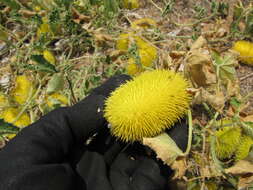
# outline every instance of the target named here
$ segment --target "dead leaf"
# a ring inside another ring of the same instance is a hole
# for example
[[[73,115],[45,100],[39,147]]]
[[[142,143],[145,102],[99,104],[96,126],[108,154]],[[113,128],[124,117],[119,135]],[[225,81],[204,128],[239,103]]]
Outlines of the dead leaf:
[[[26,10],[22,9],[17,12],[23,16],[23,17],[28,18],[32,17],[38,14],[41,16],[45,16],[46,12],[47,11],[41,11],[38,13],[34,11],[27,10],[25,9]]]
[[[5,14],[7,14],[11,11],[11,7],[7,6],[1,11],[1,12]]]
[[[194,87],[206,87],[212,84],[216,84],[216,77],[215,70],[213,66],[212,61],[209,50],[203,47],[207,45],[207,44],[206,40],[201,36],[196,40],[198,41],[194,42],[189,53],[186,55],[185,60],[185,69],[184,71],[186,76],[191,80]]]
[[[185,51],[171,51],[169,54],[172,59],[178,59],[183,57],[186,53]]]
[[[186,73],[190,78],[192,82],[195,87],[203,87],[216,83],[216,76],[214,72],[214,69],[212,68],[210,60],[204,55],[200,53],[196,52],[193,53],[187,57],[187,64],[185,65],[185,69]]]
[[[223,93],[222,92],[218,92],[214,94],[209,93],[208,91],[203,88],[200,88],[198,94],[197,92],[193,100],[194,105],[195,104],[202,104],[203,102],[207,103],[213,107],[216,110],[220,112],[221,112],[225,105],[225,98]]]
[[[207,43],[206,39],[202,36],[200,36],[193,44],[191,47],[190,51],[194,51],[192,50],[198,49],[202,47],[207,44]]]
[[[237,97],[241,97],[240,90],[240,85],[238,80],[233,81],[233,83],[230,79],[229,81],[228,79],[226,88],[227,90],[227,96],[230,97],[234,97],[232,96]]]
[[[159,158],[166,164],[170,166],[171,166],[178,157],[180,157],[184,156],[184,155],[181,149],[179,149],[175,142],[174,142],[168,134],[164,133],[160,135],[155,137],[149,138],[143,138],[143,144],[150,147],[152,149],[156,152],[157,156],[157,158]],[[177,164],[173,166],[176,167]]]
[[[246,28],[246,24],[242,21],[240,21],[238,25],[239,31],[243,32],[243,30],[244,32]]]
[[[119,56],[121,56],[125,54],[125,51],[119,50],[114,50],[110,52],[109,53],[110,58],[111,56],[112,61],[113,61],[117,60]]]
[[[96,44],[99,46],[103,45],[105,43],[112,42],[113,40],[113,39],[110,35],[106,34],[99,33],[95,32],[93,35],[93,36],[95,39]]]
[[[90,16],[87,16],[82,14],[77,11],[79,10],[77,10],[73,7],[72,6],[73,21],[77,23],[78,24],[82,23],[83,22],[89,22],[91,20]]]
[[[175,64],[172,59],[170,55],[169,56],[168,52],[164,51],[161,51],[160,53],[159,60],[160,64],[161,62],[162,68],[166,69],[175,70]]]
[[[172,163],[171,167],[175,172],[175,173],[172,179],[182,179],[186,172],[187,168],[186,162],[186,158],[184,157],[178,157],[178,159],[177,159]]]
[[[233,117],[235,114],[235,109],[231,106],[230,105],[226,111],[226,115],[229,117]]]
[[[226,20],[220,20],[220,19],[215,22],[217,23],[204,23],[202,24],[201,35],[202,35],[206,38],[210,40],[218,40],[218,39],[226,36],[229,32],[229,25]]]
[[[238,189],[241,190],[248,188],[252,188],[253,186],[253,175],[245,175],[239,178],[238,186]]]
[[[227,169],[225,169],[225,172],[229,174],[238,175],[252,174],[253,176],[253,163],[249,161],[245,160],[241,160],[239,161],[233,166]]]
[[[245,160],[240,160],[233,166],[225,170],[226,173],[235,175],[239,176],[238,189],[243,189],[248,187],[252,185],[253,181],[253,163],[251,161]]]
[[[249,115],[243,118],[241,119],[245,122],[253,122],[253,115]]]
[[[221,28],[218,29],[217,33],[216,33],[218,38],[222,38],[223,37],[227,34],[227,30],[226,29],[221,27]]]

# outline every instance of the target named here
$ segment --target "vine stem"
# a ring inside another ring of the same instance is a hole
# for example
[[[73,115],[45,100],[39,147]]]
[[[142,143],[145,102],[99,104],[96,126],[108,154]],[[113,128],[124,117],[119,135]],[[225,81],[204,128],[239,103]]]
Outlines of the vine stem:
[[[190,109],[188,112],[188,120],[189,124],[188,139],[187,148],[184,154],[185,156],[188,155],[191,149],[192,139],[192,132],[193,128],[192,123],[192,115]]]

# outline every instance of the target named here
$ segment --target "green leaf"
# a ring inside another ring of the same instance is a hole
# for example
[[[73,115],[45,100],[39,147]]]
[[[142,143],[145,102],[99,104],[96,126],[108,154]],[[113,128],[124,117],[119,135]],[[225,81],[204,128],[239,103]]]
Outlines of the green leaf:
[[[216,52],[214,51],[213,50],[211,55],[217,65],[222,65],[224,61],[223,61],[222,57]]]
[[[2,119],[0,119],[0,135],[13,133],[17,133],[19,130],[20,129],[11,124],[6,122]]]
[[[236,71],[234,65],[235,59],[231,56],[225,56],[224,58],[220,56],[217,52],[212,52],[212,57],[214,60],[214,64],[218,73],[217,74],[219,78],[225,82],[226,82],[226,80],[234,81],[236,77]]]
[[[232,81],[235,80],[235,76],[236,72],[235,68],[232,66],[222,66],[220,69],[220,75],[221,79],[225,79],[224,80],[228,79]]]
[[[20,9],[20,5],[16,2],[18,1],[12,0],[4,0],[3,3],[13,9],[16,10]]]
[[[106,13],[113,12],[111,13],[116,13],[118,10],[118,4],[116,0],[104,0],[104,4],[106,12]]]
[[[58,91],[62,89],[64,85],[64,79],[62,74],[58,73],[57,73],[55,74],[54,74],[48,83],[46,92],[48,93],[46,94],[50,94]]]
[[[241,103],[241,102],[234,97],[232,97],[230,101],[230,103],[233,107],[238,108],[240,107]]]
[[[246,30],[245,28],[246,33],[252,35],[253,29],[253,10],[247,15],[246,20]]]
[[[54,65],[50,64],[43,56],[44,55],[32,55],[31,58],[33,61],[37,62],[37,64],[34,68],[35,70],[47,72],[53,73],[57,72],[57,71]]]

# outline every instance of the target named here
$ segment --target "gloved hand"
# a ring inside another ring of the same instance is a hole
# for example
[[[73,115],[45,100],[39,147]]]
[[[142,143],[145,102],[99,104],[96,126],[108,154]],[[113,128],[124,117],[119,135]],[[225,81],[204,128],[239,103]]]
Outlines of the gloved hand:
[[[106,126],[107,124],[103,116],[103,107],[105,98],[117,87],[131,78],[126,75],[120,75],[111,78],[105,83],[91,92],[89,96],[74,106],[66,108],[60,108],[49,113],[33,124],[25,128],[0,151],[0,190],[46,190],[82,190],[86,189],[91,190],[103,189],[104,190],[133,189],[138,190],[165,189],[167,185],[167,178],[170,170],[146,155],[144,146],[138,144],[134,144],[127,147],[126,144],[119,142],[110,135]],[[182,143],[184,147],[187,139],[183,140],[179,138],[177,142]],[[87,140],[91,137],[93,137],[88,145]],[[182,131],[187,135],[187,130]]]

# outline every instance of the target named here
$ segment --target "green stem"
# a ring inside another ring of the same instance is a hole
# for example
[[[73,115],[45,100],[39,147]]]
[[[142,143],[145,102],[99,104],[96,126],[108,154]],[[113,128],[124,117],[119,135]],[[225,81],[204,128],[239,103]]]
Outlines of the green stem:
[[[198,21],[191,23],[181,24],[176,22],[172,22],[177,26],[183,26],[181,27],[187,26],[191,26],[196,25],[202,22],[210,19],[216,15],[216,13],[214,13],[209,16],[198,20]]]
[[[192,123],[192,115],[190,109],[188,112],[188,118],[189,126],[188,137],[188,141],[187,148],[184,154],[184,156],[188,155],[191,149],[192,139],[192,132],[193,128]]]

